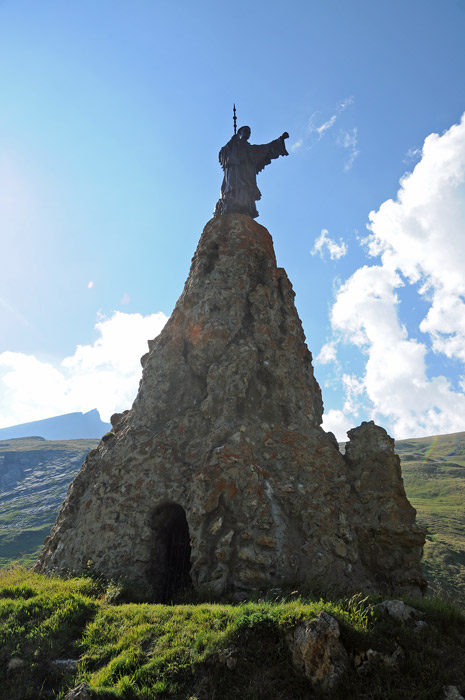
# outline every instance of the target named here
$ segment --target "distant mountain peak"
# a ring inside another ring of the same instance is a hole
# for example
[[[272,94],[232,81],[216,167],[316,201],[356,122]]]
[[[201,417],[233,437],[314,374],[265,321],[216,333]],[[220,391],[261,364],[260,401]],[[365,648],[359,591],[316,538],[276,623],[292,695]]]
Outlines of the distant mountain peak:
[[[56,440],[83,439],[99,438],[111,429],[111,425],[102,421],[97,408],[84,413],[80,412],[70,413],[8,427],[0,429],[0,440],[5,440],[28,437],[34,437],[35,439]]]

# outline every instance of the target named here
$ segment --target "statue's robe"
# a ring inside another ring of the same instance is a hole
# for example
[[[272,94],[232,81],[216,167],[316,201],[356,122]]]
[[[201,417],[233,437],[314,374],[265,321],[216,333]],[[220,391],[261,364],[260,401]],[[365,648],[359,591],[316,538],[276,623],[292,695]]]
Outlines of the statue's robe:
[[[216,216],[228,213],[243,213],[255,219],[258,215],[255,202],[261,198],[261,194],[257,186],[256,175],[274,159],[282,155],[288,155],[283,138],[280,137],[267,144],[259,145],[253,145],[234,135],[229,142],[220,150],[219,160],[224,172],[224,176],[221,188],[221,198],[216,205],[214,215]]]

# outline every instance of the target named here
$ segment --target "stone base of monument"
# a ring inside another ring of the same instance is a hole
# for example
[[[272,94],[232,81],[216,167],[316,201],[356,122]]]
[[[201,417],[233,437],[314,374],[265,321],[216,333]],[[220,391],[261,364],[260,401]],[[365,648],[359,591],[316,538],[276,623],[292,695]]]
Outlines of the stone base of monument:
[[[205,226],[185,287],[171,317],[142,360],[144,369],[138,395],[130,411],[112,417],[114,432],[90,454],[71,486],[35,569],[64,574],[82,572],[88,565],[107,578],[126,578],[144,589],[147,599],[166,602],[188,586],[219,595],[303,584],[338,591],[401,589],[418,592],[424,585],[420,563],[425,536],[404,493],[398,456],[394,455],[394,443],[384,430],[369,422],[349,432],[350,441],[343,457],[333,436],[321,430],[323,404],[295,304],[292,287],[284,270],[277,267],[269,231],[245,215],[235,214],[216,217]]]

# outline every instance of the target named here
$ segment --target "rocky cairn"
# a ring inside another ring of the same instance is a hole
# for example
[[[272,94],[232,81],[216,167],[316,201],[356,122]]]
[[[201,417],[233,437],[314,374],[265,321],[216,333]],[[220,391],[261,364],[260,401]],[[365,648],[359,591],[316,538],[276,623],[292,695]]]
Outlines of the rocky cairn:
[[[184,585],[221,594],[304,584],[343,591],[395,589],[420,590],[424,585],[420,563],[425,536],[406,497],[393,441],[382,428],[368,422],[350,432],[345,457],[340,452],[335,437],[321,428],[323,404],[286,271],[277,267],[271,237],[267,230],[246,215],[232,214],[211,219],[203,231],[183,292],[167,324],[141,361],[144,369],[139,391],[131,410],[112,416],[113,429],[89,455],[71,486],[35,569],[62,574],[81,572],[91,563],[92,569],[108,578],[124,577],[140,585],[150,600],[167,601]]]

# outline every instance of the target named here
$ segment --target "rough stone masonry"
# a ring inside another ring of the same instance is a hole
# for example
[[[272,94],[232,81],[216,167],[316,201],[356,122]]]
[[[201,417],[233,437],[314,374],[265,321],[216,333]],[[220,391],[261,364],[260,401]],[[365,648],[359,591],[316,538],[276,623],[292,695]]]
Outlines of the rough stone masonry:
[[[396,589],[420,590],[424,585],[420,564],[425,535],[405,494],[394,443],[385,430],[368,422],[348,432],[350,440],[343,457],[334,436],[321,428],[323,406],[290,283],[283,268],[277,268],[271,236],[265,228],[243,214],[230,214],[212,219],[204,228],[183,292],[168,322],[142,359],[144,369],[139,391],[131,410],[112,416],[113,429],[89,455],[71,486],[35,568],[40,571],[66,574],[84,571],[88,565],[108,578],[124,577],[140,585],[150,600],[166,601],[185,584],[219,594],[302,584],[346,591]]]

